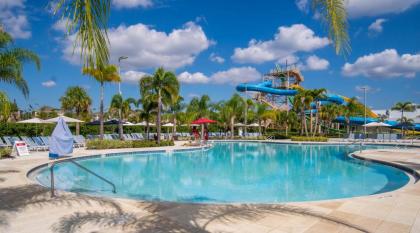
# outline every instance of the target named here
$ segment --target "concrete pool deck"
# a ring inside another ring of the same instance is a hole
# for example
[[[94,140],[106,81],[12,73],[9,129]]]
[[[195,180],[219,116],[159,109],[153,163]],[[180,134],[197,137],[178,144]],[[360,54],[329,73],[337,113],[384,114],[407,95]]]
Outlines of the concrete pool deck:
[[[375,195],[335,200],[265,205],[222,205],[186,204],[139,201],[123,199],[96,197],[60,191],[55,199],[50,197],[49,189],[40,186],[26,177],[27,172],[34,167],[48,162],[47,152],[37,152],[27,157],[0,160],[0,232],[10,233],[27,232],[39,233],[54,232],[220,232],[268,232],[273,233],[296,232],[338,232],[342,233],[353,232],[420,232],[420,182],[413,182],[396,191]],[[420,173],[420,148],[399,149],[368,150],[354,155],[366,159],[388,162],[409,168]],[[118,150],[91,150],[77,149],[73,157],[115,152],[130,151],[126,149]],[[175,149],[184,148],[178,143],[173,147],[165,147],[165,149]],[[143,150],[160,150],[164,148],[148,148]]]

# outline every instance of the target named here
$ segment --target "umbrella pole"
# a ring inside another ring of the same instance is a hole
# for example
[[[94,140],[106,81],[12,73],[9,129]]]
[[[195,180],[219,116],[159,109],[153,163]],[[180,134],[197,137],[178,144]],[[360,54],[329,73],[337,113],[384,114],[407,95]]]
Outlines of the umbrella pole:
[[[201,143],[205,142],[204,141],[204,124],[200,125],[202,126],[201,129]]]

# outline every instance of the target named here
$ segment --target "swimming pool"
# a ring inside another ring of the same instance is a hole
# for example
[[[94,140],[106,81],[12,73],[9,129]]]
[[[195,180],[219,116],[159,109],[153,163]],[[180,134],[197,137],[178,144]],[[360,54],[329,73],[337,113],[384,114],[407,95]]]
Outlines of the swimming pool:
[[[133,153],[116,156],[90,158],[76,161],[80,164],[100,174],[115,184],[117,192],[113,194],[109,185],[96,177],[89,174],[71,163],[61,163],[56,165],[55,170],[56,189],[79,192],[97,195],[121,197],[144,200],[204,203],[272,203],[331,199],[370,195],[395,190],[407,184],[410,178],[401,170],[388,166],[352,158],[346,155],[358,149],[358,146],[334,145],[308,145],[249,142],[216,142],[210,150],[193,150],[168,153],[164,152],[152,153]],[[34,177],[38,182],[45,186],[49,186],[50,181],[49,169],[45,167],[35,172]],[[367,146],[368,149],[381,148],[376,146]]]

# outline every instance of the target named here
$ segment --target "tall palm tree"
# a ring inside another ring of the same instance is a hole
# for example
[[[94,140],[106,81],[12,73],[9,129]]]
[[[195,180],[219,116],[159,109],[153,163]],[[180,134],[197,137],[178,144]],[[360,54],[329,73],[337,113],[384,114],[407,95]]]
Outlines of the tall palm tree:
[[[185,106],[183,103],[183,97],[179,96],[178,96],[177,100],[176,100],[172,103],[171,103],[169,107],[169,111],[172,115],[174,127],[173,125],[173,135],[176,135],[177,129],[177,120],[180,113],[185,107]]]
[[[29,62],[34,62],[38,70],[40,69],[40,60],[38,56],[33,52],[29,50],[22,48],[16,48],[12,47],[13,40],[11,36],[0,28],[0,82],[10,83],[14,85],[23,93],[26,98],[29,94],[29,89],[26,81],[23,76],[23,67],[24,63]]]
[[[157,103],[147,98],[144,98],[140,99],[140,103],[141,101],[142,108],[140,111],[140,119],[144,120],[146,123],[146,135],[147,139],[149,139],[150,129],[150,123],[155,113],[156,113]]]
[[[264,113],[267,111],[269,106],[265,103],[256,103],[255,106],[255,119],[257,120],[259,129],[259,134],[262,135],[262,125]]]
[[[131,104],[136,105],[137,101],[133,98],[131,98],[123,99],[122,95],[118,94],[116,94],[112,97],[109,112],[113,113],[121,111],[121,114],[118,114],[119,118],[119,122],[118,126],[119,128],[119,136],[120,140],[123,140],[123,127],[122,122],[127,119],[131,112]]]
[[[321,126],[318,130],[318,126],[319,118],[319,113],[321,109],[321,103],[320,101],[325,98],[326,89],[325,88],[321,88],[319,89],[314,89],[310,92],[316,104],[316,108],[315,119],[314,127],[312,132],[312,136],[314,137],[317,131],[320,133]],[[312,116],[312,112],[311,110],[311,114]],[[311,128],[312,130],[312,125]]]
[[[235,121],[236,119],[241,117],[244,111],[245,106],[244,101],[240,95],[236,94],[234,94],[229,100],[226,104],[229,109],[230,109],[229,113],[229,120],[231,132],[231,138],[235,137],[234,136],[234,127]]]
[[[104,84],[108,82],[120,82],[120,76],[119,76],[117,67],[114,65],[106,65],[102,66],[102,65],[95,68],[91,67],[84,67],[82,71],[84,75],[88,75],[92,77],[97,81],[100,83],[100,116],[99,114],[100,122],[100,139],[103,139],[104,129]]]
[[[300,112],[301,118],[301,134],[302,136],[304,132],[306,136],[309,136],[308,131],[306,116],[306,115],[305,111],[309,109],[310,109],[310,103],[313,102],[313,98],[312,93],[308,90],[300,89],[294,99],[294,103],[293,105],[296,111]]]
[[[211,104],[210,101],[210,97],[207,95],[202,95],[200,98],[196,97],[192,98],[188,106],[186,111],[190,114],[192,114],[194,119],[198,118],[203,117],[209,117]]]
[[[11,112],[11,104],[6,94],[6,93],[0,91],[0,122],[2,123],[6,123],[8,120],[10,116]]]
[[[404,112],[411,112],[415,111],[416,107],[412,102],[398,102],[390,109],[392,110],[396,110],[401,112],[401,119],[405,118],[404,117]]]
[[[65,93],[60,99],[61,104],[61,108],[66,111],[69,111],[75,114],[76,118],[81,119],[83,113],[85,116],[89,113],[92,102],[92,101],[85,89],[79,86],[75,86],[73,87],[68,87]],[[80,128],[78,122],[76,125],[76,133],[78,136],[80,132]]]
[[[354,116],[358,112],[358,108],[359,104],[356,97],[353,97],[348,100],[346,105],[344,109],[343,110],[343,114],[346,120],[347,129],[347,133],[350,133],[350,116]]]
[[[401,126],[402,131],[402,135],[405,136],[405,128],[408,128],[413,126],[414,120],[406,117],[404,116],[402,117],[397,120]]]
[[[54,14],[60,13],[62,17],[67,19],[66,25],[67,29],[67,34],[71,34],[75,33],[76,37],[74,43],[74,48],[80,47],[81,52],[81,56],[83,60],[84,67],[96,67],[107,66],[109,59],[109,42],[107,34],[108,20],[110,12],[110,8],[111,0],[59,0],[55,2]]]
[[[178,98],[179,92],[179,83],[174,73],[169,71],[167,71],[160,67],[155,72],[152,76],[146,76],[140,80],[140,88],[142,96],[147,97],[154,99],[157,103],[157,118],[156,122],[157,126],[157,143],[160,143],[161,129],[161,117],[163,105],[167,106]]]

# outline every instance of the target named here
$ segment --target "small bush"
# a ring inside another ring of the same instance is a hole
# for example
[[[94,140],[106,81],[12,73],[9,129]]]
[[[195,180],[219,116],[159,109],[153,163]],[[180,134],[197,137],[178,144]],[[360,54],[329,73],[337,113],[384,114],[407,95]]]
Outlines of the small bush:
[[[266,137],[270,137],[274,139],[290,139],[290,136],[287,136],[282,133],[274,132],[270,132],[265,134]]]
[[[171,141],[162,141],[158,144],[154,141],[148,140],[150,141],[131,141],[109,140],[101,140],[95,139],[97,140],[88,140],[86,144],[86,148],[89,149],[110,149],[131,148],[143,148],[148,147],[169,146],[173,146],[175,142]]]
[[[10,157],[9,156],[11,155],[12,149],[10,148],[1,148],[0,151],[0,158]]]
[[[327,142],[328,140],[328,138],[326,137],[313,137],[299,136],[298,136],[291,137],[291,140],[294,141],[302,141],[319,142]]]

